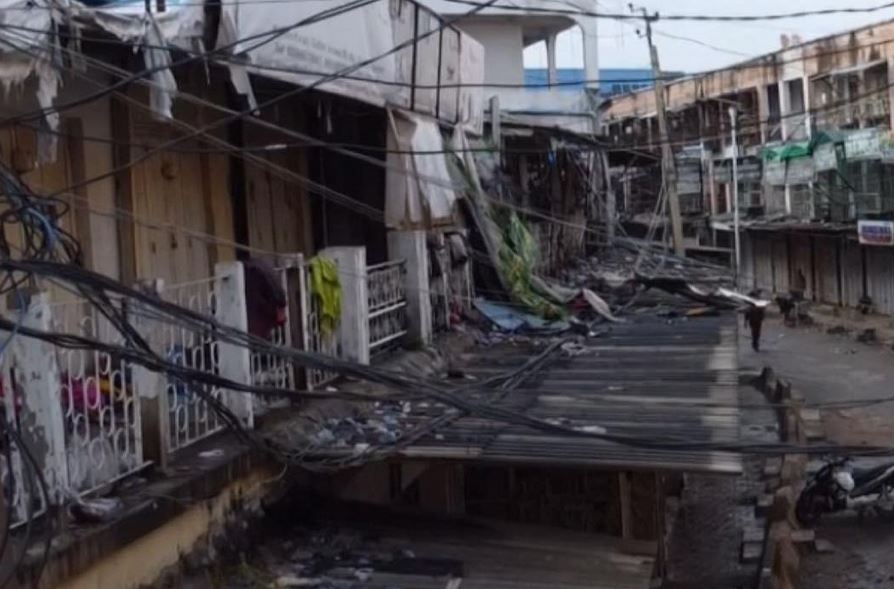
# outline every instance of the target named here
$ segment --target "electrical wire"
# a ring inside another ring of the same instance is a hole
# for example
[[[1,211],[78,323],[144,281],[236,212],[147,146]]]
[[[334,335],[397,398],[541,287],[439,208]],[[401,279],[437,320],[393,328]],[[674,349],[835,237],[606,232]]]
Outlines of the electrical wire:
[[[786,13],[742,15],[682,14],[661,15],[657,13],[649,18],[656,20],[734,22],[755,22],[848,14],[868,14],[894,8],[894,2],[861,8],[847,7],[795,11]],[[521,11],[544,12],[562,14],[570,13],[602,19],[642,21],[644,16],[625,13],[598,12],[579,9],[566,11],[543,8],[528,7],[515,4],[509,5],[496,5],[495,8],[509,9]],[[282,4],[307,2],[320,0],[237,0],[232,2],[221,0],[220,6],[237,5],[247,5]],[[203,2],[178,1],[175,7],[206,6]],[[142,6],[145,0],[116,0],[115,5],[132,4]],[[34,8],[52,10],[49,6],[45,7],[32,5],[25,7],[12,7],[11,10],[33,10]],[[477,4],[469,0],[447,0],[463,4]],[[340,0],[327,0],[334,2]]]
[[[171,69],[206,60],[213,56],[239,47],[241,51],[250,51],[272,42],[291,31],[336,17],[380,0],[353,0],[334,9],[329,9],[318,12],[290,25],[250,35],[209,51],[205,51],[170,63],[146,68],[95,93],[61,104],[39,109],[29,113],[24,113],[0,120],[0,127],[24,120],[31,120],[44,117],[51,113],[59,113],[94,101],[156,72]],[[247,47],[242,47],[246,42],[263,39]]]
[[[675,14],[667,14],[661,15],[656,13],[645,18],[654,22],[659,21],[691,21],[714,22],[755,22],[779,20],[796,19],[819,16],[830,16],[844,14],[868,14],[894,8],[894,2],[888,2],[870,7],[847,7],[797,11],[785,13],[748,15]],[[560,14],[575,16],[585,16],[598,19],[637,21],[645,20],[642,15],[623,13],[611,13],[577,9],[550,8],[501,3],[490,5],[498,9],[524,13]],[[452,3],[475,6],[482,6],[473,0],[445,0]]]
[[[348,198],[348,206],[364,208],[369,206],[360,202],[340,194],[335,193],[326,187],[319,185],[314,185],[318,192],[326,196],[332,197],[333,199]],[[296,180],[306,184],[311,181],[294,173],[289,170],[280,167],[280,173],[289,176]],[[370,215],[368,212],[367,214],[371,219],[379,221],[383,218],[381,212],[373,209]],[[556,219],[543,213],[534,211],[533,215],[545,220],[556,221]],[[372,158],[362,158],[366,161],[380,165],[387,166],[388,164]],[[260,162],[264,165],[272,166],[276,165],[260,157]],[[442,182],[438,179],[424,178],[428,181],[434,181],[439,184]],[[498,204],[508,206],[512,206],[501,201],[494,201]],[[231,146],[227,146],[235,152],[239,149],[235,146]],[[200,99],[200,104],[214,104]],[[212,140],[225,144],[222,140],[211,137]],[[587,227],[584,231],[594,231],[594,229]],[[450,188],[454,189],[458,188],[451,184]],[[601,232],[601,229],[596,229],[595,232]],[[63,192],[57,190],[57,194]],[[798,112],[797,116],[802,116]],[[67,190],[71,187],[62,190]]]

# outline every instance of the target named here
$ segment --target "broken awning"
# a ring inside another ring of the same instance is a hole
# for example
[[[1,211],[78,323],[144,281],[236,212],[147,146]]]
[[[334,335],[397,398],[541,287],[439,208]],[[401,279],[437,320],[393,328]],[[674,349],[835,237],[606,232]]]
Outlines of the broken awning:
[[[388,102],[400,102],[400,88],[361,80],[397,80],[397,55],[391,51],[395,44],[389,2],[382,0],[362,5],[324,0],[303,0],[278,4],[274,10],[237,2],[224,4],[220,30],[225,33],[224,47],[218,42],[218,49],[246,57],[249,71],[268,77],[305,86],[377,56],[381,57],[351,71],[351,77],[338,77],[321,85],[319,89],[381,106]],[[331,14],[325,18],[318,18],[319,14]],[[339,13],[340,7],[349,7]]]
[[[29,0],[0,0],[0,31],[5,32],[0,38],[0,86],[7,99],[11,88],[19,89],[25,82],[33,77],[37,82],[36,99],[43,112],[40,123],[38,158],[41,162],[54,160],[59,114],[51,109],[57,95],[60,83],[54,51],[55,40],[51,35],[52,11]]]
[[[381,107],[388,105],[406,109],[451,123],[464,125],[472,132],[481,133],[483,124],[484,47],[472,37],[447,24],[432,10],[416,2],[381,0],[359,3],[342,0],[302,0],[276,4],[275,10],[237,2],[224,3],[217,50],[234,57],[250,73],[302,86],[316,85],[317,89]],[[236,87],[244,95],[247,89]]]
[[[812,152],[810,142],[805,141],[803,142],[790,143],[773,147],[765,147],[760,154],[765,161],[783,161],[805,157],[809,157]]]
[[[438,124],[434,121],[409,112],[389,109],[388,168],[386,187],[385,220],[388,227],[394,229],[420,229],[453,224],[456,194],[447,163],[443,138]]]

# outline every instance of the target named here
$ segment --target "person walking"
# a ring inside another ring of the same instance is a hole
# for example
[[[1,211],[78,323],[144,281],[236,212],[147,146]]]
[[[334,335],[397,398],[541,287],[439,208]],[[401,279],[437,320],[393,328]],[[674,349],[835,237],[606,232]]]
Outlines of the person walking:
[[[763,322],[765,318],[765,307],[751,303],[745,311],[745,320],[751,330],[752,342],[752,347],[755,352],[760,351],[760,342]],[[759,297],[759,293],[750,295],[754,298]]]

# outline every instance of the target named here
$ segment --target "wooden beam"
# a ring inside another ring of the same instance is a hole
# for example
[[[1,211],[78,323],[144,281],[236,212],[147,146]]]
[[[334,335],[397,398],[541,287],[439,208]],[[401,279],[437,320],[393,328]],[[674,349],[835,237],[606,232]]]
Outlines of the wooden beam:
[[[83,183],[86,178],[86,164],[83,137],[83,121],[79,118],[67,118],[64,125],[65,130],[70,173],[70,183],[77,187],[73,190],[78,198],[73,198],[72,209],[72,221],[75,234],[80,244],[83,257],[82,261],[86,268],[94,269],[92,235],[90,221],[91,214],[87,188]]]
[[[113,97],[111,101],[111,132],[113,143],[113,165],[116,169],[121,168],[114,176],[115,188],[115,207],[123,213],[117,220],[118,243],[120,255],[120,277],[123,284],[132,285],[137,281],[136,237],[135,224],[128,216],[135,214],[132,167],[128,165],[133,160],[130,146],[132,142],[132,122],[130,108],[121,98]]]
[[[634,539],[633,513],[632,504],[630,474],[627,472],[620,472],[618,475],[618,488],[622,537],[625,541]]]

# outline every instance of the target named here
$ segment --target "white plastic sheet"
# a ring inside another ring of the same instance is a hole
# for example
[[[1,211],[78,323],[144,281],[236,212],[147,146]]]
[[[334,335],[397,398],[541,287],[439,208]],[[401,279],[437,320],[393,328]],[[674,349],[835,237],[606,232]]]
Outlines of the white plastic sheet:
[[[425,152],[429,153],[389,153],[389,163],[385,217],[387,227],[399,229],[424,228],[453,224],[456,198],[447,166],[444,142],[438,125],[435,121],[403,111],[389,111],[390,126],[389,149],[402,151]]]
[[[224,18],[229,20],[237,39],[249,39],[235,47],[232,52],[246,54],[249,71],[299,85],[308,85],[376,56],[384,56],[349,73],[351,77],[391,81],[397,79],[394,54],[385,55],[395,46],[389,0],[381,0],[311,24],[298,25],[310,17],[348,4],[347,0],[303,0],[278,4],[272,9],[238,3],[224,3]],[[397,89],[393,86],[342,77],[318,86],[324,90],[382,106]]]

